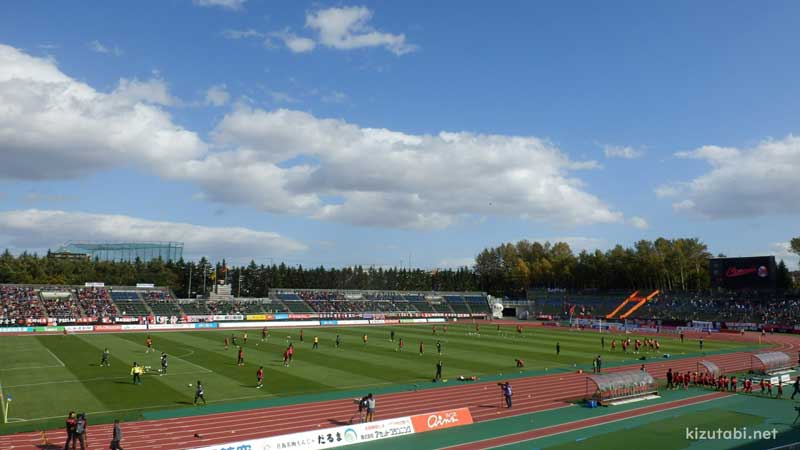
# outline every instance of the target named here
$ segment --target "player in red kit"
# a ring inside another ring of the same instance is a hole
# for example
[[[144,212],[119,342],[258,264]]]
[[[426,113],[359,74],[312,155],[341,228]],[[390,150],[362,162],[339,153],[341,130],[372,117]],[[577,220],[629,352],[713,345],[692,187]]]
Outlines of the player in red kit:
[[[256,374],[257,378],[257,384],[256,388],[260,390],[263,386],[263,381],[264,375],[263,366],[260,366]]]
[[[244,355],[242,347],[239,347],[238,349],[237,360],[237,365],[241,367],[244,366]]]
[[[153,351],[152,346],[152,340],[150,336],[148,335],[145,342],[147,349],[146,348],[146,353],[151,353],[149,352]]]

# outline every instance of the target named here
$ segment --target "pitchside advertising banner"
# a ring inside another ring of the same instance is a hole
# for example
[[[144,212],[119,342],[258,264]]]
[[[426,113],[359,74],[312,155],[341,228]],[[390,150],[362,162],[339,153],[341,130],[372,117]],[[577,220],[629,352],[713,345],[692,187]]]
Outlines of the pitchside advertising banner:
[[[286,449],[309,450],[318,450],[338,447],[448,428],[472,424],[473,420],[467,407],[439,412],[403,417],[373,422],[342,426],[252,440],[241,441],[204,447],[199,447],[191,450],[279,450]]]
[[[761,257],[731,258],[714,258],[709,260],[712,287],[736,290],[740,289],[769,290],[776,288],[776,275],[777,269],[774,256],[765,256]]]

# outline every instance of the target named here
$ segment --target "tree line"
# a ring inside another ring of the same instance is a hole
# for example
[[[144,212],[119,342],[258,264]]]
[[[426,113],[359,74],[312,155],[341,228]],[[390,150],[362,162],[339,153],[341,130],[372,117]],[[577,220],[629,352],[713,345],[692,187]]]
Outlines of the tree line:
[[[276,288],[429,291],[484,291],[495,295],[521,298],[532,288],[554,288],[572,290],[608,290],[659,289],[667,291],[701,291],[711,287],[707,259],[712,256],[703,242],[693,238],[668,239],[660,238],[653,241],[641,240],[630,247],[616,246],[608,250],[582,251],[576,254],[566,242],[545,243],[521,241],[484,249],[476,256],[474,267],[434,270],[353,266],[341,268],[291,266],[286,264],[258,265],[252,261],[246,266],[227,265],[224,260],[213,262],[203,257],[197,261],[153,261],[113,262],[83,259],[64,259],[28,253],[14,255],[7,250],[0,255],[0,283],[80,285],[88,281],[100,281],[110,285],[132,286],[138,283],[153,283],[159,286],[169,286],[178,297],[192,297],[206,294],[217,280],[224,280],[231,285],[234,295],[245,297],[266,297],[270,289]],[[778,267],[778,288],[787,290],[792,286],[788,268],[781,260]],[[789,250],[800,255],[800,237],[791,240]]]

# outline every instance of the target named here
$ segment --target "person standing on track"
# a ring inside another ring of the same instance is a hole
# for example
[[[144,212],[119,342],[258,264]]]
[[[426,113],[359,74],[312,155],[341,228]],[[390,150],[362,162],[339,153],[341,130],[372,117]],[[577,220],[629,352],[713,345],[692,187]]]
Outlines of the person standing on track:
[[[82,412],[78,414],[77,419],[75,430],[75,434],[77,441],[80,445],[81,450],[85,450],[86,444],[86,438],[87,424],[86,417],[85,413]],[[73,439],[73,446],[75,445],[75,441]]]
[[[196,406],[198,402],[198,400],[202,400],[204,405],[206,404],[206,400],[204,396],[204,389],[200,380],[198,380],[197,383],[194,401],[194,405]]]
[[[704,345],[704,339],[701,337],[699,340],[699,347],[700,351],[703,351]]]
[[[501,387],[502,392],[507,408],[511,408],[512,406],[512,390],[511,386],[509,382],[504,382],[506,383],[499,383]]]
[[[119,419],[115,419],[112,431],[112,439],[110,445],[110,450],[123,450],[121,443],[122,437],[122,433],[119,421]]]
[[[680,334],[679,333],[681,343],[684,343],[684,340],[685,336],[683,331],[681,331]]]
[[[77,424],[77,420],[75,417],[75,411],[70,411],[66,420],[65,428],[66,430],[67,438],[66,442],[64,446],[64,450],[68,450],[70,443],[72,443],[72,449],[74,450],[77,438],[75,431]]]
[[[376,405],[376,401],[371,392],[367,397],[367,405],[366,422],[371,422],[374,420],[374,416]]]

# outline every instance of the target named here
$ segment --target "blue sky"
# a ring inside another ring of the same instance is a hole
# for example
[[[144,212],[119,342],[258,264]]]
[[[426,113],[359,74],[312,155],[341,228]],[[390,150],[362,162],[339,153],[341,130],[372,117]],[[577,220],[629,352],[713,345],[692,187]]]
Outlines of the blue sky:
[[[510,2],[490,8],[479,2],[385,2],[347,3],[240,0],[167,0],[130,3],[81,2],[58,8],[45,1],[9,1],[0,19],[0,106],[0,154],[7,163],[0,170],[0,247],[41,250],[68,240],[184,240],[188,256],[208,255],[243,261],[336,265],[363,264],[438,267],[468,263],[481,248],[513,240],[567,240],[577,251],[659,237],[700,237],[715,254],[744,255],[772,253],[796,265],[784,246],[797,232],[800,202],[794,187],[800,167],[799,27],[797,2],[697,2],[588,4],[579,2]]]

